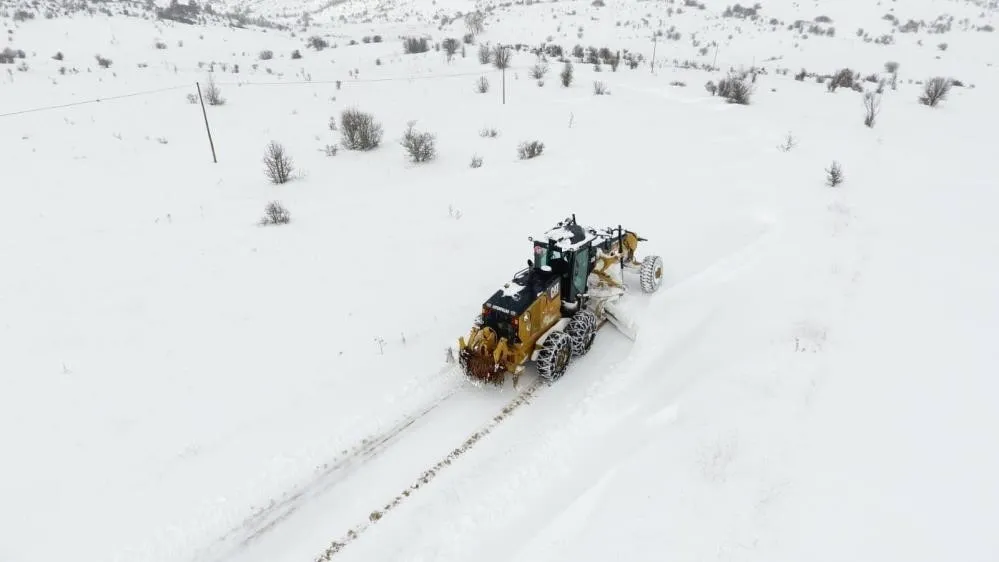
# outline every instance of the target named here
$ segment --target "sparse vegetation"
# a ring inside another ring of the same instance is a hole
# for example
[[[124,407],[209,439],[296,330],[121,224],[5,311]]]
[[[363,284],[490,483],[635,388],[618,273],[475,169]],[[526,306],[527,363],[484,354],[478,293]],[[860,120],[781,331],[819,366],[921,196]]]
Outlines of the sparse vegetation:
[[[410,121],[404,134],[401,143],[413,163],[421,163],[429,161],[436,157],[436,136],[428,132],[421,132],[414,129],[415,121]]]
[[[484,138],[496,138],[499,134],[498,130],[494,128],[487,128],[480,129],[480,136]]]
[[[214,79],[214,73],[209,73],[208,78],[208,82],[204,90],[204,97],[208,104],[214,106],[220,106],[225,104],[226,100],[222,96],[221,91]]]
[[[403,50],[405,54],[418,54],[427,52],[430,48],[428,39],[424,37],[408,37],[403,40]]]
[[[461,47],[461,43],[457,39],[453,38],[445,38],[441,45],[445,53],[448,62],[451,62],[456,53],[458,52]]]
[[[601,81],[593,81],[593,91],[594,95],[605,95],[609,93],[605,83]]]
[[[476,154],[471,157],[470,167],[474,169],[482,166],[483,162],[483,158]]]
[[[839,163],[835,161],[833,161],[830,168],[826,169],[827,178],[826,183],[829,187],[835,187],[842,183],[844,180],[842,169]]]
[[[380,124],[374,119],[373,115],[366,113],[354,108],[344,110],[341,114],[340,127],[344,146],[349,150],[371,150],[379,146],[383,135],[383,130]]]
[[[97,61],[98,65],[102,68],[107,69],[111,67],[112,63],[111,59],[105,58],[98,54],[94,56]]]
[[[484,75],[476,80],[475,85],[475,92],[483,94],[489,92],[490,85],[488,80]]]
[[[539,141],[527,141],[522,143],[518,147],[518,157],[523,160],[536,158],[541,155],[544,149],[544,144]]]
[[[494,49],[492,55],[492,61],[494,66],[498,69],[504,69],[509,68],[512,56],[511,48],[501,45],[497,45]]]
[[[945,100],[952,86],[952,82],[944,77],[935,77],[926,81],[924,85],[923,93],[919,98],[919,102],[930,107],[936,107],[940,101]]]
[[[492,59],[492,52],[488,46],[480,43],[478,50],[478,59],[481,64],[489,64]]]
[[[294,169],[292,160],[282,145],[276,141],[272,141],[267,148],[263,160],[265,167],[265,174],[270,181],[275,184],[283,184],[290,180],[292,173]]]
[[[567,60],[564,64],[564,66],[560,74],[560,80],[563,87],[568,87],[572,84],[574,76],[574,71],[573,66],[571,62]]]
[[[531,79],[542,81],[549,70],[549,67],[547,63],[542,62],[537,64],[533,65],[529,71],[529,75]]]
[[[310,37],[307,41],[307,46],[312,48],[317,51],[321,51],[328,47],[329,43],[323,38],[317,35],[315,35]]]
[[[265,208],[265,215],[260,221],[260,225],[272,225],[287,224],[291,221],[290,213],[280,202],[272,201]]]
[[[269,60],[273,59],[273,51],[271,50],[261,50],[258,56],[260,60]]]

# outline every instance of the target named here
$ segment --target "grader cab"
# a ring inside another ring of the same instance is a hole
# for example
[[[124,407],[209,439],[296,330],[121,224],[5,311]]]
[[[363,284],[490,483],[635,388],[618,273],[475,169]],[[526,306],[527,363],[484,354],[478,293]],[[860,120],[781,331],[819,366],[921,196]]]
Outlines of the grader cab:
[[[508,373],[513,374],[515,382],[530,360],[535,362],[539,373],[545,380],[554,381],[563,375],[572,359],[586,354],[591,347],[598,329],[609,321],[628,337],[636,338],[635,326],[620,310],[616,303],[628,291],[624,281],[624,271],[638,271],[643,292],[651,293],[659,290],[663,279],[663,261],[657,256],[647,256],[640,262],[634,259],[638,244],[645,239],[620,227],[599,230],[578,225],[574,215],[537,238],[529,238],[533,245],[533,258],[528,260],[528,266],[486,300],[468,336],[459,339],[458,354],[460,364],[466,376],[474,380],[502,385]]]

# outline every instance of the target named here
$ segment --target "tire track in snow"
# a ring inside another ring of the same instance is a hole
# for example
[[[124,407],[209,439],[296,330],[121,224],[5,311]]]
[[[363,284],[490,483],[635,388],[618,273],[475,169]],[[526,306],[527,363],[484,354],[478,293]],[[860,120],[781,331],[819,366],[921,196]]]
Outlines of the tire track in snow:
[[[456,394],[464,386],[459,384],[450,388],[405,416],[386,430],[363,439],[332,462],[324,463],[310,480],[293,491],[257,510],[216,540],[213,549],[227,549],[222,555],[199,556],[195,559],[209,558],[221,561],[245,548],[292,515],[314,498],[323,494],[349,477],[352,472],[380,454],[401,438],[404,433],[418,421],[439,407]]]
[[[355,540],[365,531],[382,519],[384,515],[399,506],[416,491],[428,484],[445,468],[471,449],[535,395],[539,389],[545,385],[543,379],[538,378],[509,402],[484,426],[469,436],[465,441],[432,467],[422,473],[411,485],[382,507],[372,511],[367,520],[355,525],[339,538],[333,541],[329,545],[314,561],[318,562],[328,562],[346,546]]]

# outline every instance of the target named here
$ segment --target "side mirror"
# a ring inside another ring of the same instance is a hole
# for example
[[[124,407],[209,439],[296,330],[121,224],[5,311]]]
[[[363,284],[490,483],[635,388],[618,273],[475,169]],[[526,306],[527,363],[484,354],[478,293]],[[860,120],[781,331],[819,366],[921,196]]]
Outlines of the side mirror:
[[[527,262],[529,268],[533,268],[533,261],[530,259],[528,259]]]

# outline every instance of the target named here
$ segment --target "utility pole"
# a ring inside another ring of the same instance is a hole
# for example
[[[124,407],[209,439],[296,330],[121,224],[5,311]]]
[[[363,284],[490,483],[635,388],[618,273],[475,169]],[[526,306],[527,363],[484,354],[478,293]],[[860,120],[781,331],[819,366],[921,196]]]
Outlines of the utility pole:
[[[656,55],[657,39],[655,33],[653,35],[653,50],[652,61],[650,67],[650,73],[654,74],[655,63]]]
[[[505,61],[502,70],[502,104],[505,105],[505,80],[506,64]]]
[[[217,160],[216,153],[213,142],[209,124],[205,107],[200,87],[200,83],[196,82],[197,89],[200,103],[203,111],[203,115],[210,144],[213,158],[213,162],[217,164]]]

